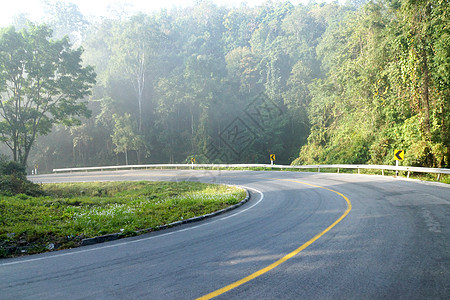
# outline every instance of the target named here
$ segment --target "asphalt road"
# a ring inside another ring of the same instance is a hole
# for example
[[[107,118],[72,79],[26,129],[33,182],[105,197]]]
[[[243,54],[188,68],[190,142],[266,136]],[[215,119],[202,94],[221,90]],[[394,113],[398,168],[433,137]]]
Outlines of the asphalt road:
[[[140,236],[96,245],[12,259],[0,259],[0,299],[194,299],[212,293],[219,299],[450,299],[450,185],[402,180],[379,176],[285,172],[222,171],[140,171],[132,171],[39,175],[30,178],[38,182],[113,180],[193,180],[242,185],[251,191],[251,200],[237,210],[206,220]],[[221,294],[220,289],[233,284],[231,289]],[[249,280],[242,285],[239,281],[249,276]]]

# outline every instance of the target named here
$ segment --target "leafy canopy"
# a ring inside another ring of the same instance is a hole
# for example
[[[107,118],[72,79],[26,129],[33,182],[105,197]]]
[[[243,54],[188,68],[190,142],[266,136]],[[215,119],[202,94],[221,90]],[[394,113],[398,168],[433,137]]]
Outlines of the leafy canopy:
[[[57,40],[51,40],[52,32],[46,25],[39,25],[29,24],[28,28],[17,32],[14,27],[4,28],[0,32],[0,141],[4,142],[12,151],[14,160],[25,166],[32,146],[37,136],[49,134],[54,124],[59,123],[69,126],[79,123],[79,117],[88,117],[90,113],[85,102],[78,101],[90,94],[90,89],[95,82],[96,74],[91,66],[83,67],[81,61],[82,48],[72,49],[67,37]]]

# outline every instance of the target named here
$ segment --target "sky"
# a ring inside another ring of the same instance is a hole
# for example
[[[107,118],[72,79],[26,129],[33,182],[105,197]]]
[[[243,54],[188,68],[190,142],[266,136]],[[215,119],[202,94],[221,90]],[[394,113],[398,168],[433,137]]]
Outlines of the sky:
[[[170,9],[175,6],[180,7],[192,6],[197,0],[111,0],[67,0],[67,2],[76,3],[85,16],[107,16],[108,8],[112,6],[117,6],[126,2],[132,3],[137,10],[146,12],[157,11],[163,8]],[[27,14],[27,17],[33,21],[38,21],[43,13],[43,6],[41,0],[0,0],[0,26],[6,26],[12,22],[13,16],[23,13]],[[243,2],[247,3],[248,6],[254,6],[265,2],[268,0],[213,0],[217,5],[238,6]],[[290,0],[295,5],[302,3],[307,3],[309,0]],[[317,2],[322,2],[321,0],[317,0]]]

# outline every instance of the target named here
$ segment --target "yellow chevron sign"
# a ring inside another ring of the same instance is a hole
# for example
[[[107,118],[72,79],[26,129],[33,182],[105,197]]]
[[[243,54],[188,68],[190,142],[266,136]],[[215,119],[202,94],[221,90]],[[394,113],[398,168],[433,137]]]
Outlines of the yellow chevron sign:
[[[404,150],[395,150],[394,152],[394,156],[395,160],[404,160]]]

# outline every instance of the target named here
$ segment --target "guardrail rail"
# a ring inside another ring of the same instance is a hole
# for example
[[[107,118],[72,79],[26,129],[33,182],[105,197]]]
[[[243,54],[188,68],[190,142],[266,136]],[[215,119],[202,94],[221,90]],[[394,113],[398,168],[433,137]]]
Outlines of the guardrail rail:
[[[317,173],[322,169],[337,169],[337,173],[339,173],[341,169],[357,169],[359,175],[361,169],[381,170],[384,177],[384,170],[395,171],[397,172],[402,171],[407,172],[407,178],[409,178],[411,172],[437,174],[437,181],[439,181],[442,174],[450,175],[450,169],[442,168],[430,168],[420,167],[400,166],[378,165],[366,165],[344,164],[318,165],[293,165],[259,164],[148,164],[146,165],[132,165],[110,166],[91,167],[71,168],[53,169],[53,173],[66,172],[82,172],[97,171],[133,169],[167,169],[206,168],[217,169],[250,168],[256,168],[289,169],[317,169]]]

